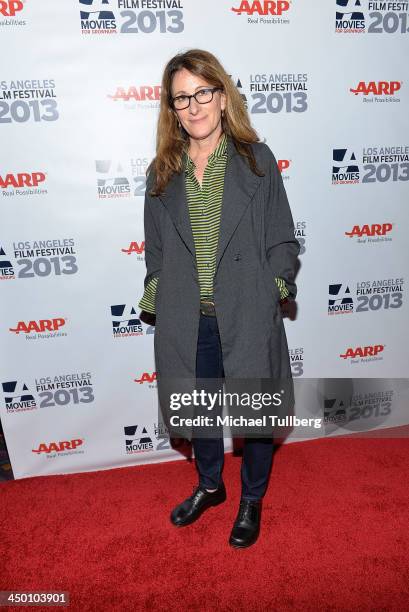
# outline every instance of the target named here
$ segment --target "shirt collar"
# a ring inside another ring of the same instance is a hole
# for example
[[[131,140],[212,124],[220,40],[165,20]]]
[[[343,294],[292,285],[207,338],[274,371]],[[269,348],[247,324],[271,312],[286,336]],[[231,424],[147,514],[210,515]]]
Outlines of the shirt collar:
[[[213,163],[215,160],[227,155],[227,138],[226,133],[223,133],[222,137],[216,148],[213,152],[208,158],[208,163]],[[191,171],[196,166],[190,157],[188,151],[188,144],[187,142],[184,149],[185,161],[186,159],[185,172]]]

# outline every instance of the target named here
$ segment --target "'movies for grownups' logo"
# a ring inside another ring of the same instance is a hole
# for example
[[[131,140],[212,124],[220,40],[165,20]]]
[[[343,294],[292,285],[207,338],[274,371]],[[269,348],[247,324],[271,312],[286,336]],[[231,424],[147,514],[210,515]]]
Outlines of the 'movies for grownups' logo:
[[[181,0],[79,0],[81,31],[83,35],[106,35],[119,34],[147,35],[155,33],[174,35],[184,32],[183,9],[183,4]]]
[[[355,283],[335,283],[329,285],[328,311],[328,315],[333,315],[359,313],[383,310],[393,310],[401,308],[403,303],[404,289],[404,278],[387,278],[385,279],[367,280],[359,281]]]
[[[378,183],[393,182],[405,182],[409,180],[409,145],[380,146],[376,145],[363,147],[362,149],[342,148],[333,149],[332,160],[332,184],[337,185],[356,184],[361,183],[366,184],[380,182]]]
[[[77,372],[54,375],[47,375],[36,378],[32,384],[19,380],[5,381],[1,383],[5,410],[9,413],[18,413],[30,411],[39,408],[51,408],[59,406],[75,405],[82,406],[93,402],[94,398],[92,376],[91,372]]]
[[[118,160],[96,160],[97,183],[98,195],[99,199],[126,198],[139,196],[144,197],[146,186],[146,169],[148,165],[148,158],[132,158],[126,161]]]
[[[408,17],[409,4],[407,0],[403,1],[384,1],[362,0],[335,0],[335,32],[347,34],[362,34],[366,33],[370,34],[401,35],[407,34],[409,30],[409,15]]]

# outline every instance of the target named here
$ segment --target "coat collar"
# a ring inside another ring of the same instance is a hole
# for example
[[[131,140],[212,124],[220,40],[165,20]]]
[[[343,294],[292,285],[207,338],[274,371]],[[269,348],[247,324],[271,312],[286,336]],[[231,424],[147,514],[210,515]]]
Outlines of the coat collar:
[[[262,179],[251,171],[246,160],[238,153],[230,136],[227,136],[227,160],[224,183],[221,217],[219,238],[216,259],[216,272],[222,256],[233,234],[252,199]],[[168,184],[164,193],[159,197],[166,208],[181,238],[196,261],[196,254],[188,207],[185,182],[184,168],[181,173],[174,174]]]

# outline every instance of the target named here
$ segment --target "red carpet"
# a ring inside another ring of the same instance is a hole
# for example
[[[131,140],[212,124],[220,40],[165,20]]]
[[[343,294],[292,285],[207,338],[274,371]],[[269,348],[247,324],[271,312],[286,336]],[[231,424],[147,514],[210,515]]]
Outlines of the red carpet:
[[[46,476],[0,484],[1,555],[0,590],[70,591],[71,603],[68,609],[77,611],[192,610],[279,610],[365,610],[387,611],[408,609],[409,585],[409,439],[337,438],[284,445],[276,454],[268,492],[263,505],[262,529],[259,541],[250,549],[236,550],[229,547],[227,541],[239,500],[239,475],[241,458],[226,454],[224,478],[228,492],[227,503],[209,510],[194,525],[177,529],[167,520],[171,508],[191,493],[196,477],[194,466],[184,461],[65,476]],[[50,609],[27,606],[26,610]]]

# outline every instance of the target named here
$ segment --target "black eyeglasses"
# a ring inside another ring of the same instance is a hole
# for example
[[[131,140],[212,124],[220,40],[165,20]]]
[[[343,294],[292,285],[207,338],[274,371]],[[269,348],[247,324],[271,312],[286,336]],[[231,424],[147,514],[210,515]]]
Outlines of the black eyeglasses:
[[[211,102],[216,91],[222,91],[222,88],[218,87],[212,88],[205,88],[201,89],[194,94],[190,95],[181,95],[171,99],[171,104],[175,110],[182,110],[190,106],[191,98],[194,98],[197,103],[201,104],[205,104]]]

